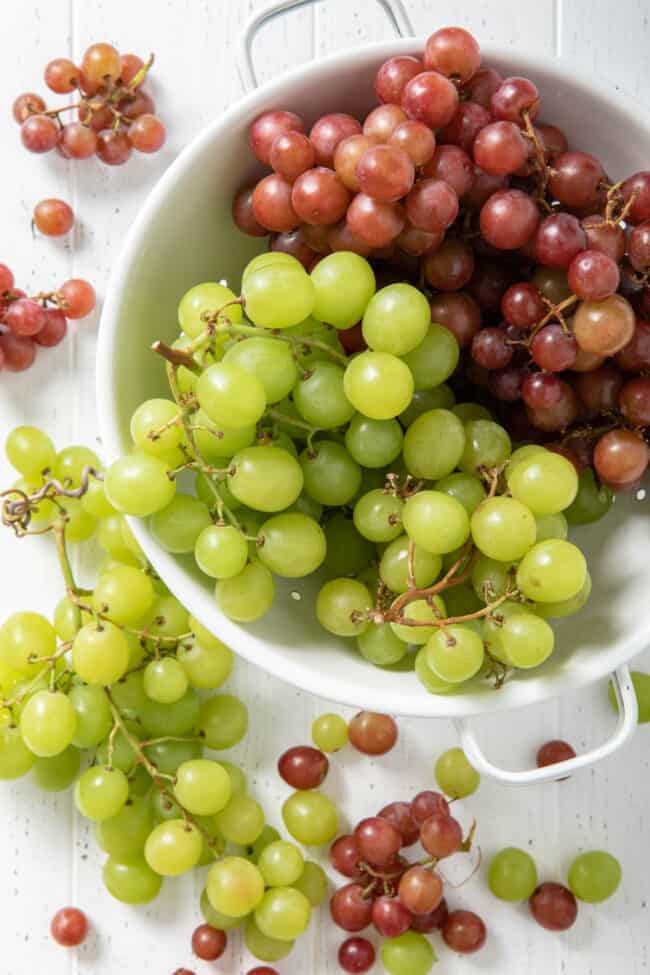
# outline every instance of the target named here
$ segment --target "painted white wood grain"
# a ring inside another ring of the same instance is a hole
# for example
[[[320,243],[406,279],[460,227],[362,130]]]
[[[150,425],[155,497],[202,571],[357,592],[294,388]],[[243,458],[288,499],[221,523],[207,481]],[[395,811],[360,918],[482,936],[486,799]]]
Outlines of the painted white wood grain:
[[[120,242],[148,189],[178,152],[208,121],[242,94],[233,58],[237,31],[254,4],[210,0],[4,0],[0,29],[4,43],[0,67],[3,199],[1,259],[15,268],[19,286],[41,289],[76,274],[93,280],[101,297]],[[604,846],[621,858],[625,871],[624,889],[609,906],[583,909],[578,924],[567,936],[555,937],[534,926],[522,908],[499,904],[487,892],[482,875],[449,896],[452,902],[484,913],[490,928],[490,945],[475,960],[459,959],[440,949],[442,973],[610,975],[615,965],[629,975],[647,972],[648,934],[647,888],[650,788],[647,729],[642,729],[623,755],[568,782],[520,792],[487,784],[458,810],[466,824],[476,815],[485,857],[507,843],[532,849],[544,879],[562,878],[574,851]],[[188,940],[198,917],[199,877],[168,884],[159,903],[142,911],[122,907],[105,894],[99,878],[101,859],[88,828],[74,815],[69,796],[46,797],[25,780],[0,788],[0,902],[3,936],[0,975],[68,975],[168,975],[184,964],[202,975],[214,972],[242,975],[254,964],[236,940],[217,966],[192,962]],[[169,143],[160,154],[111,170],[94,161],[72,164],[52,155],[41,159],[23,151],[9,109],[15,93],[36,88],[45,62],[56,55],[80,56],[88,42],[109,39],[125,50],[157,53],[152,87],[169,130]],[[462,5],[406,0],[416,29],[423,34],[447,22],[467,25],[482,39],[546,53],[560,53],[644,99],[650,34],[645,3],[635,0],[611,4],[604,0],[544,0],[535,5],[493,0],[468,0]],[[70,338],[55,350],[44,351],[28,374],[0,376],[0,434],[22,421],[44,426],[60,444],[95,443],[94,364],[96,317],[72,328]],[[311,719],[329,707],[241,662],[231,683],[250,706],[251,732],[231,756],[244,762],[253,793],[265,804],[270,821],[280,826],[279,805],[289,792],[275,772],[276,757],[289,745],[308,741]],[[456,741],[448,722],[403,721],[398,747],[384,759],[372,761],[348,752],[334,758],[327,788],[352,821],[432,784],[434,756]],[[325,52],[387,36],[391,28],[375,0],[327,0],[265,27],[254,48],[262,80]],[[530,761],[539,742],[559,735],[584,748],[603,737],[612,719],[601,686],[553,703],[480,721],[489,753],[516,768]],[[0,534],[0,616],[19,608],[52,609],[61,592],[54,556],[46,541],[17,542]],[[279,969],[285,975],[335,975],[335,949],[342,938],[324,916]],[[72,243],[33,239],[28,218],[35,201],[50,194],[71,200],[79,217]],[[91,915],[97,936],[79,953],[55,948],[46,934],[51,913],[64,903],[77,903]],[[0,457],[2,485],[12,476]]]

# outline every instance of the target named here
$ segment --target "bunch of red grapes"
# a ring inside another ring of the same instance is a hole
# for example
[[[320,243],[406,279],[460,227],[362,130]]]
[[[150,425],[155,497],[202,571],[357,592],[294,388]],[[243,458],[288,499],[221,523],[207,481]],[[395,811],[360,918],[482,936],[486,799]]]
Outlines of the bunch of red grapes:
[[[600,161],[585,151],[570,149],[566,134],[554,124],[540,124],[541,98],[535,83],[524,77],[503,78],[494,68],[482,66],[479,45],[467,31],[454,27],[438,30],[428,39],[422,58],[399,55],[381,64],[374,82],[379,105],[362,121],[341,112],[319,117],[307,134],[304,120],[291,111],[269,111],[250,125],[249,143],[257,159],[274,171],[236,194],[233,204],[233,220],[243,232],[257,237],[272,233],[270,247],[296,256],[309,269],[330,251],[353,250],[374,262],[382,284],[405,279],[419,286],[430,299],[433,320],[451,329],[464,352],[452,386],[466,385],[493,410],[516,439],[554,443],[581,468],[593,464],[599,478],[618,491],[636,486],[650,459],[647,437],[650,424],[650,233],[650,170],[612,185]]]
[[[66,335],[68,319],[79,319],[85,317],[94,309],[96,301],[95,291],[87,281],[80,279],[69,279],[55,292],[46,292],[30,297],[22,290],[14,287],[14,276],[9,267],[0,263],[0,369],[16,372],[27,370],[34,362],[38,347],[51,347],[59,344]]]
[[[59,108],[49,110],[42,96],[30,92],[19,95],[13,103],[13,115],[21,130],[22,143],[30,152],[43,153],[56,149],[66,158],[83,159],[95,155],[107,165],[119,165],[128,161],[133,149],[143,153],[154,153],[163,146],[166,135],[164,125],[156,115],[153,99],[141,86],[153,61],[153,56],[145,63],[135,54],[121,54],[109,43],[95,43],[86,50],[79,66],[66,58],[58,58],[48,63],[43,76],[47,87],[56,94],[78,94],[77,101]],[[61,114],[75,111],[77,119],[63,123]]]

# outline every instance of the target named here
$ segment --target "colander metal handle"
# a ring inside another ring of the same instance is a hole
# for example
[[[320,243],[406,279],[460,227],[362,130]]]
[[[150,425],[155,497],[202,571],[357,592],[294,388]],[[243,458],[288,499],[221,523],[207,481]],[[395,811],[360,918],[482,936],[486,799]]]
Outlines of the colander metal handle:
[[[263,24],[291,9],[296,8],[320,1],[321,0],[271,0],[252,15],[244,27],[240,38],[238,54],[238,67],[245,89],[250,92],[259,87],[252,55],[252,45],[258,31]],[[375,0],[384,10],[398,35],[402,37],[414,36],[414,30],[402,0]]]
[[[601,745],[592,750],[551,766],[522,771],[511,771],[503,769],[489,761],[480,746],[468,718],[457,719],[455,722],[462,746],[471,764],[481,773],[506,785],[527,785],[564,778],[573,772],[592,765],[610,755],[624,744],[631,736],[636,728],[638,719],[638,705],[628,666],[623,666],[614,672],[612,679],[619,710],[619,719],[612,736]]]

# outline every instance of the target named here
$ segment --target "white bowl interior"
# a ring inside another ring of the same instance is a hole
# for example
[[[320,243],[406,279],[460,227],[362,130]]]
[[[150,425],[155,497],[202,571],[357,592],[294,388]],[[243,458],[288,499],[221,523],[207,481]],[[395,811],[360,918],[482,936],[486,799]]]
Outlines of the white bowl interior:
[[[393,53],[418,51],[418,41],[405,40],[371,45],[303,67],[255,92],[229,110],[185,150],[154,189],[128,237],[113,275],[102,317],[97,365],[99,418],[107,461],[130,448],[129,421],[134,408],[144,399],[167,392],[162,362],[148,349],[155,339],[171,340],[177,334],[176,309],[181,294],[196,282],[226,278],[237,288],[243,266],[266,243],[240,234],[233,226],[229,209],[233,193],[259,172],[246,141],[247,124],[262,110],[283,107],[300,112],[308,122],[331,110],[365,113],[373,102],[372,80],[378,64]],[[224,618],[214,602],[212,585],[195,566],[192,559],[169,556],[151,536],[145,523],[132,524],[145,552],[169,587],[199,619],[243,656],[293,684],[336,701],[396,713],[429,716],[468,714],[522,705],[569,690],[605,675],[650,642],[647,570],[649,526],[647,505],[628,495],[617,500],[613,511],[598,527],[578,530],[574,536],[587,554],[595,586],[587,609],[557,626],[557,651],[544,667],[511,680],[499,691],[478,684],[445,697],[428,695],[412,673],[378,669],[362,660],[352,645],[328,636],[316,623],[313,610],[314,582],[280,583],[274,609],[258,623],[244,628]],[[618,99],[576,75],[566,63],[487,48],[484,60],[506,74],[529,74],[539,86],[543,101],[543,118],[567,129],[572,146],[595,152],[615,179],[647,166],[650,159],[650,121],[646,111],[626,97]]]

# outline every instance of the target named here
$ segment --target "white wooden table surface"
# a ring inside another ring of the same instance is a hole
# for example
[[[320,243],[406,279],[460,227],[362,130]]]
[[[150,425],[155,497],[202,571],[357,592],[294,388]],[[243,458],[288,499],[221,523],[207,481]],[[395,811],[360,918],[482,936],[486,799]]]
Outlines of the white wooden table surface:
[[[2,0],[0,19],[2,206],[0,259],[14,268],[18,285],[31,292],[53,287],[72,275],[90,278],[101,296],[124,234],[149,188],[179,151],[212,118],[242,95],[233,57],[238,30],[255,3],[241,0]],[[610,975],[614,967],[628,975],[647,972],[650,929],[647,904],[650,845],[648,731],[642,728],[621,756],[568,782],[520,792],[484,783],[478,795],[463,803],[462,818],[479,820],[479,839],[485,854],[510,844],[531,848],[544,879],[563,879],[572,856],[581,849],[606,848],[622,859],[625,882],[614,900],[598,908],[584,907],[574,928],[565,937],[548,934],[531,922],[524,908],[499,904],[486,890],[484,872],[450,897],[454,904],[478,909],[491,930],[487,948],[472,959],[461,959],[440,948],[440,973],[479,972],[491,975]],[[161,899],[149,909],[129,909],[112,900],[100,884],[101,859],[86,825],[75,815],[69,794],[53,797],[39,793],[28,779],[0,787],[0,974],[167,975],[184,965],[203,975],[214,971],[242,975],[254,964],[236,940],[216,965],[192,961],[188,938],[198,920],[199,878],[168,883]],[[95,161],[70,163],[54,155],[37,157],[22,150],[10,107],[16,93],[45,88],[40,80],[45,62],[58,55],[79,58],[88,43],[109,39],[122,50],[158,55],[151,85],[170,137],[162,153],[112,170]],[[419,34],[453,22],[468,26],[482,39],[548,54],[557,54],[641,98],[649,98],[650,30],[645,0],[536,0],[467,0],[461,5],[444,0],[405,0]],[[97,441],[93,382],[97,315],[74,328],[64,345],[42,352],[29,373],[0,375],[0,431],[3,437],[14,424],[28,421],[45,427],[60,446]],[[255,793],[265,805],[270,821],[279,826],[279,804],[287,791],[274,770],[276,758],[288,745],[308,741],[310,722],[328,703],[297,692],[241,662],[231,683],[251,709],[251,732],[232,757],[245,763]],[[448,722],[402,721],[399,747],[379,762],[348,754],[335,761],[326,787],[354,820],[432,784],[433,756],[455,742]],[[389,26],[375,0],[331,0],[295,13],[264,30],[256,51],[262,79],[335,49],[386,36]],[[514,767],[530,762],[538,743],[559,735],[581,749],[603,738],[612,721],[603,685],[521,713],[482,721],[489,751]],[[19,608],[51,611],[62,592],[53,553],[45,541],[17,542],[6,532],[0,536],[0,618]],[[279,968],[284,975],[322,975],[338,971],[334,950],[342,939],[324,914]],[[32,238],[30,216],[34,202],[49,195],[69,199],[78,216],[73,242]],[[49,919],[56,909],[67,903],[80,905],[93,919],[94,938],[79,952],[58,949],[48,938]],[[3,487],[12,478],[3,456],[0,463]]]

